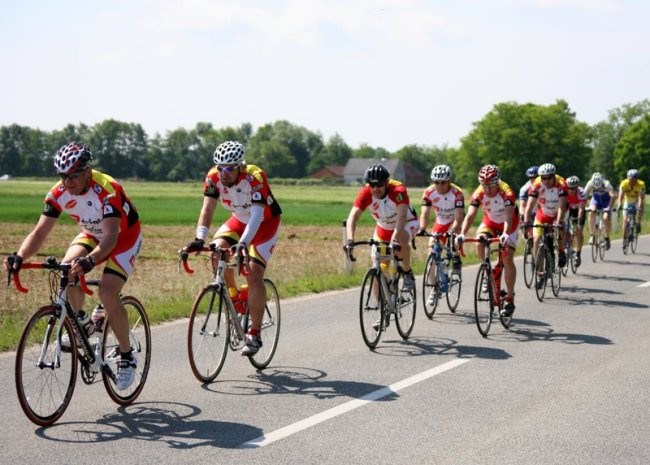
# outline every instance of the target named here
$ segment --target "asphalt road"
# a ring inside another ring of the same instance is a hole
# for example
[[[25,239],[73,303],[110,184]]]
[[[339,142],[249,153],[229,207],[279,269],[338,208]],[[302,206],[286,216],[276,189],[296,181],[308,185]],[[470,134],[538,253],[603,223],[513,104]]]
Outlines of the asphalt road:
[[[86,387],[80,379],[70,407],[56,426],[40,429],[28,421],[18,406],[13,377],[14,353],[0,354],[0,408],[4,425],[0,429],[3,463],[159,463],[378,464],[650,464],[650,235],[640,239],[637,255],[622,255],[620,241],[614,242],[604,261],[593,264],[587,252],[578,274],[564,279],[560,296],[538,303],[533,291],[525,288],[520,272],[513,327],[507,332],[496,321],[487,340],[475,328],[471,295],[477,267],[464,268],[465,285],[457,314],[448,313],[445,302],[430,322],[419,307],[412,338],[402,341],[392,323],[375,352],[367,350],[361,338],[357,313],[358,289],[284,300],[280,346],[270,367],[259,373],[239,353],[230,353],[224,368],[214,384],[202,385],[192,376],[186,356],[186,320],[154,327],[152,366],[147,386],[135,404],[121,409],[106,396],[101,382]]]

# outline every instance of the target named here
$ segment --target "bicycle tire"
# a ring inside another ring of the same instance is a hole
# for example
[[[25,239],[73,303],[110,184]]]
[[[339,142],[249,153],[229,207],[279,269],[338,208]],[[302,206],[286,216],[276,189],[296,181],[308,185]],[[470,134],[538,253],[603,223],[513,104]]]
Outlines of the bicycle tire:
[[[404,341],[409,337],[414,327],[417,304],[417,294],[415,285],[411,290],[403,290],[403,275],[401,272],[398,277],[398,282],[395,288],[399,290],[393,297],[396,312],[395,315],[395,320],[397,331]]]
[[[364,342],[370,349],[374,349],[380,340],[381,334],[385,327],[385,321],[383,307],[384,298],[381,286],[379,282],[379,272],[375,269],[369,269],[366,273],[361,288],[359,310],[361,331]]]
[[[15,383],[20,406],[29,420],[38,426],[48,426],[53,424],[63,415],[69,404],[75,389],[78,366],[78,355],[71,323],[66,317],[61,330],[62,336],[67,335],[71,345],[71,349],[60,352],[60,365],[54,365],[56,346],[55,342],[57,326],[61,310],[57,305],[40,307],[30,318],[23,329],[16,352],[15,369]],[[42,362],[50,365],[42,368],[37,366],[44,343],[47,345]]]
[[[559,294],[563,272],[562,271],[555,261],[555,257],[551,250],[547,249],[548,253],[547,258],[547,265],[549,268],[551,279],[551,288],[553,294],[556,298]]]
[[[633,253],[636,253],[637,249],[638,241],[638,239],[637,227],[636,222],[632,224],[631,231],[631,236],[632,238],[630,242],[630,247]]]
[[[598,225],[595,226],[593,237],[593,241],[591,249],[592,261],[595,263],[597,260],[599,255],[600,239],[600,231]]]
[[[114,381],[107,373],[111,372],[117,375],[117,363],[120,359],[119,344],[108,319],[105,324],[103,342],[103,355],[104,363],[111,369],[103,371],[103,383],[110,398],[119,405],[129,405],[139,396],[143,389],[147,379],[151,361],[151,333],[149,320],[144,307],[138,299],[132,296],[125,296],[120,299],[126,311],[129,327],[129,335],[132,352],[137,359],[136,377],[134,381],[126,390],[117,390]]]
[[[448,307],[451,313],[455,313],[459,303],[462,285],[462,270],[452,270],[452,271],[449,277],[448,287],[448,291],[446,296]]]
[[[266,293],[266,299],[261,330],[262,345],[256,354],[248,357],[250,362],[256,369],[265,369],[271,361],[277,349],[279,339],[281,324],[281,310],[279,294],[275,285],[269,278],[264,278],[264,282]]]
[[[604,260],[606,249],[605,237],[604,236],[602,228],[599,233],[600,238],[598,251],[599,253],[599,257],[601,261],[605,261]]]
[[[187,344],[189,363],[194,376],[203,383],[209,383],[216,378],[223,366],[228,352],[230,336],[230,320],[226,306],[226,301],[223,296],[224,288],[211,285],[202,289],[196,298],[191,311],[188,329]]]
[[[524,281],[527,288],[531,288],[534,281],[535,273],[535,258],[533,255],[533,238],[529,237],[526,241],[524,251],[523,259],[523,263]]]
[[[491,271],[490,267],[486,263],[482,263],[479,268],[477,275],[474,292],[474,299],[475,321],[479,332],[483,337],[487,337],[491,326],[494,309],[494,284],[492,279],[490,279]],[[487,281],[486,287],[482,284]]]
[[[433,319],[438,305],[440,294],[438,284],[431,284],[428,278],[430,274],[437,267],[437,263],[435,254],[431,253],[428,257],[425,267],[422,280],[422,296],[424,312],[428,319]],[[432,304],[428,305],[430,296],[432,296],[431,300]]]
[[[535,290],[537,298],[539,302],[543,301],[549,276],[548,277],[547,260],[547,246],[541,241],[538,249],[535,262],[536,264],[535,268],[536,272],[535,281]]]
[[[630,224],[629,222],[625,222],[624,228],[623,230],[622,247],[624,255],[628,253],[628,248],[632,239],[632,237],[630,231],[631,231]]]
[[[570,257],[570,267],[573,274],[577,274],[577,268],[578,270],[577,261],[577,253],[576,251],[572,249]]]

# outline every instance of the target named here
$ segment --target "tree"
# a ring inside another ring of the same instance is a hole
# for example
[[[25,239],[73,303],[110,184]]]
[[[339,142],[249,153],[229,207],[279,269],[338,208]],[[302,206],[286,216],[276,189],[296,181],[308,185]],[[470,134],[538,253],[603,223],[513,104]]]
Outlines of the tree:
[[[93,165],[112,176],[121,178],[145,176],[144,161],[148,146],[148,140],[145,132],[139,124],[121,122],[109,119],[95,125],[86,137],[93,153]]]
[[[331,165],[338,166],[344,166],[352,156],[352,149],[348,146],[340,135],[336,134],[331,137],[320,151],[312,157],[307,167],[307,172],[310,174],[323,167]]]
[[[632,168],[639,169],[639,178],[647,180],[650,175],[650,114],[646,114],[644,117],[630,127],[623,135],[616,146],[614,153],[614,165],[618,180],[625,178],[627,171]]]

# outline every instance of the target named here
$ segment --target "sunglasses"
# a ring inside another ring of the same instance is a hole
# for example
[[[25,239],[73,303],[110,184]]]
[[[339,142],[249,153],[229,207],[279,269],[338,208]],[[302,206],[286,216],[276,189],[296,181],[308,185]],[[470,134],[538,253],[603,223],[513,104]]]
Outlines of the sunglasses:
[[[219,172],[232,173],[240,166],[236,165],[226,165],[224,166],[218,166],[217,169]]]
[[[64,181],[68,180],[71,181],[76,181],[84,172],[84,170],[80,170],[82,171],[78,171],[68,174],[60,173],[59,175],[61,180]]]
[[[433,181],[433,184],[446,184],[450,181]]]
[[[380,187],[384,187],[384,182],[376,182],[372,181],[368,183],[371,188]]]
[[[548,176],[542,176],[541,179],[544,180],[549,180],[554,179],[554,176],[552,175]]]

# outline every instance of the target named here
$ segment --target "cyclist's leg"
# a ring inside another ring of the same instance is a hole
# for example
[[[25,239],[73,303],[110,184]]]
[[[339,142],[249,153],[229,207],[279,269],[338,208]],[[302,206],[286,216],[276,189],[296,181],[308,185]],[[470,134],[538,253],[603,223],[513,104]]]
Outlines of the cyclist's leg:
[[[97,241],[93,238],[83,233],[81,233],[73,239],[62,260],[62,263],[72,263],[77,257],[85,256],[97,245]],[[82,310],[85,299],[85,295],[79,287],[68,287],[67,295],[70,303],[74,310],[77,311]]]

